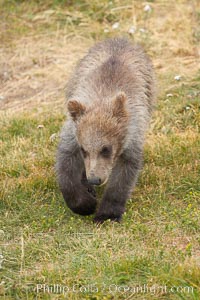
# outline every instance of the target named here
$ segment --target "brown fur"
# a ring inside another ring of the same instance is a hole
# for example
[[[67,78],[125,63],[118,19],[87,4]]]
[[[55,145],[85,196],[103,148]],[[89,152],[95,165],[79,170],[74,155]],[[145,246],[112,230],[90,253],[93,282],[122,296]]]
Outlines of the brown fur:
[[[93,176],[100,178],[101,182],[103,183],[107,182],[109,176],[113,165],[116,158],[119,156],[126,133],[128,117],[128,113],[125,107],[126,97],[125,93],[119,93],[111,102],[106,104],[102,102],[99,106],[90,108],[87,112],[86,108],[83,114],[83,107],[81,103],[79,107],[76,101],[70,101],[68,104],[68,109],[73,119],[76,119],[77,125],[77,139],[79,144],[89,155],[84,159],[87,179]],[[100,152],[103,147],[108,145],[112,145],[112,153],[109,158],[105,158],[100,155]],[[82,111],[81,118],[77,118],[80,116],[80,111]],[[91,141],[91,136],[92,138],[92,144]]]
[[[141,165],[144,139],[146,130],[148,126],[154,98],[154,77],[151,62],[139,46],[134,46],[124,39],[111,39],[95,45],[78,65],[68,84],[67,95],[69,119],[63,129],[57,164],[58,176],[63,195],[69,206],[76,212],[85,214],[84,204],[87,212],[93,213],[96,201],[88,192],[88,201],[84,202],[80,193],[76,189],[80,185],[74,175],[69,179],[69,174],[75,174],[70,168],[77,170],[76,165],[82,161],[80,172],[82,172],[82,180],[87,188],[90,182],[108,183],[95,220],[99,222],[109,218],[119,220],[123,212],[126,200],[136,182]],[[73,195],[73,190],[68,190],[69,180],[75,187],[77,195]],[[77,163],[73,157],[77,150],[79,157]],[[91,204],[91,211],[87,206]],[[81,198],[82,202],[77,199]]]

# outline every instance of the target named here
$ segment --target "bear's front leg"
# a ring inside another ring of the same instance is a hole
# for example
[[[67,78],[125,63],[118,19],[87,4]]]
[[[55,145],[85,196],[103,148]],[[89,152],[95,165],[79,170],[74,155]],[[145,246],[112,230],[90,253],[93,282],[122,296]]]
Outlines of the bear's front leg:
[[[82,215],[89,215],[94,213],[96,208],[97,202],[94,196],[94,192],[92,188],[88,183],[85,174],[85,168],[82,156],[74,135],[69,131],[65,131],[63,130],[60,143],[58,149],[56,167],[57,175],[60,188],[64,199],[68,207],[75,213]]]
[[[108,219],[115,221],[120,221],[125,210],[125,205],[128,198],[137,180],[139,172],[142,162],[142,151],[135,148],[135,151],[126,150],[118,159],[109,179],[107,187],[103,196],[103,198],[94,220],[94,222],[98,223],[102,223]]]

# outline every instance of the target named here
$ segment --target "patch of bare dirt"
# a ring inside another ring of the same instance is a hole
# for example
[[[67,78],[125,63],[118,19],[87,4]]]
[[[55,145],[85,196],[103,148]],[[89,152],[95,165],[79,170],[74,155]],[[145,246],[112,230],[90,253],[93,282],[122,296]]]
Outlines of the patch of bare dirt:
[[[42,36],[23,38],[17,43],[13,49],[2,49],[0,53],[0,110],[19,110],[33,107],[42,102],[64,101],[64,88],[68,77],[71,71],[73,66],[87,48],[89,43],[82,40],[70,40],[63,38],[58,38],[54,35],[47,36]]]

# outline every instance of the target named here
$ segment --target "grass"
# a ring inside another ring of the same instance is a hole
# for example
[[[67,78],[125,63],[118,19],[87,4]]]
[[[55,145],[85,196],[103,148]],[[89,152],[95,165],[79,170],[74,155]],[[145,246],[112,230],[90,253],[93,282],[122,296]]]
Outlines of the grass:
[[[198,300],[200,296],[200,240],[199,236],[200,220],[199,132],[200,116],[200,96],[199,91],[200,77],[198,59],[200,8],[198,1],[149,1],[153,11],[145,13],[143,9],[146,2],[142,1],[52,1],[0,1],[1,16],[0,97],[0,255],[0,299],[135,299]],[[55,157],[59,131],[65,119],[63,111],[65,82],[75,63],[96,40],[115,35],[126,35],[130,26],[135,26],[136,32],[129,38],[142,44],[153,59],[158,81],[158,101],[145,146],[145,164],[136,188],[128,202],[126,212],[121,223],[117,224],[108,221],[99,228],[92,223],[92,217],[81,217],[73,214],[65,205],[57,185],[54,170]],[[116,31],[111,26],[117,21],[121,24]],[[181,75],[180,82],[173,79],[177,75]]]

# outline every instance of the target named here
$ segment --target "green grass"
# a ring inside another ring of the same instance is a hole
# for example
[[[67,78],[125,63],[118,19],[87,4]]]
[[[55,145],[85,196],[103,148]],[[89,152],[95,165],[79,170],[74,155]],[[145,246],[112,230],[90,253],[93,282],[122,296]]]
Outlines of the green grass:
[[[103,299],[176,300],[200,300],[200,234],[200,181],[199,158],[200,140],[199,136],[200,114],[199,73],[189,74],[191,67],[186,64],[181,81],[176,83],[173,78],[176,74],[173,65],[175,54],[170,50],[161,47],[162,42],[150,21],[151,16],[156,20],[156,1],[151,1],[154,10],[147,16],[139,8],[147,2],[135,2],[134,7],[138,13],[137,25],[141,26],[145,24],[152,29],[144,38],[138,30],[136,37],[150,52],[158,64],[164,64],[164,71],[157,69],[160,92],[145,147],[144,166],[136,188],[128,202],[126,211],[120,224],[107,221],[100,228],[93,224],[92,217],[83,217],[73,214],[66,206],[57,185],[54,167],[59,131],[64,121],[63,104],[58,106],[53,97],[49,104],[42,103],[28,106],[26,111],[0,111],[0,291],[0,299],[82,299],[99,300]],[[6,23],[6,31],[1,31],[2,42],[9,49],[17,47],[12,45],[18,38],[41,34],[43,40],[47,31],[53,32],[61,22],[67,33],[77,34],[88,41],[105,37],[104,28],[119,20],[122,24],[122,32],[129,22],[132,15],[130,8],[111,10],[123,6],[131,6],[130,1],[73,1],[55,1],[2,1],[1,12],[3,17],[0,24]],[[35,14],[39,14],[53,8],[55,18],[34,20]],[[167,59],[172,59],[170,68],[161,54],[166,52]],[[169,18],[167,28],[174,28]],[[185,1],[179,0],[175,9]],[[191,40],[189,44],[195,46],[196,40]],[[7,82],[2,84],[5,93]],[[186,10],[187,6],[181,6],[180,10]],[[69,16],[63,19],[67,10]],[[177,45],[178,50],[182,49],[182,45]],[[102,189],[97,194],[102,195]],[[112,31],[107,35],[114,35]],[[47,69],[46,74],[52,71]]]

